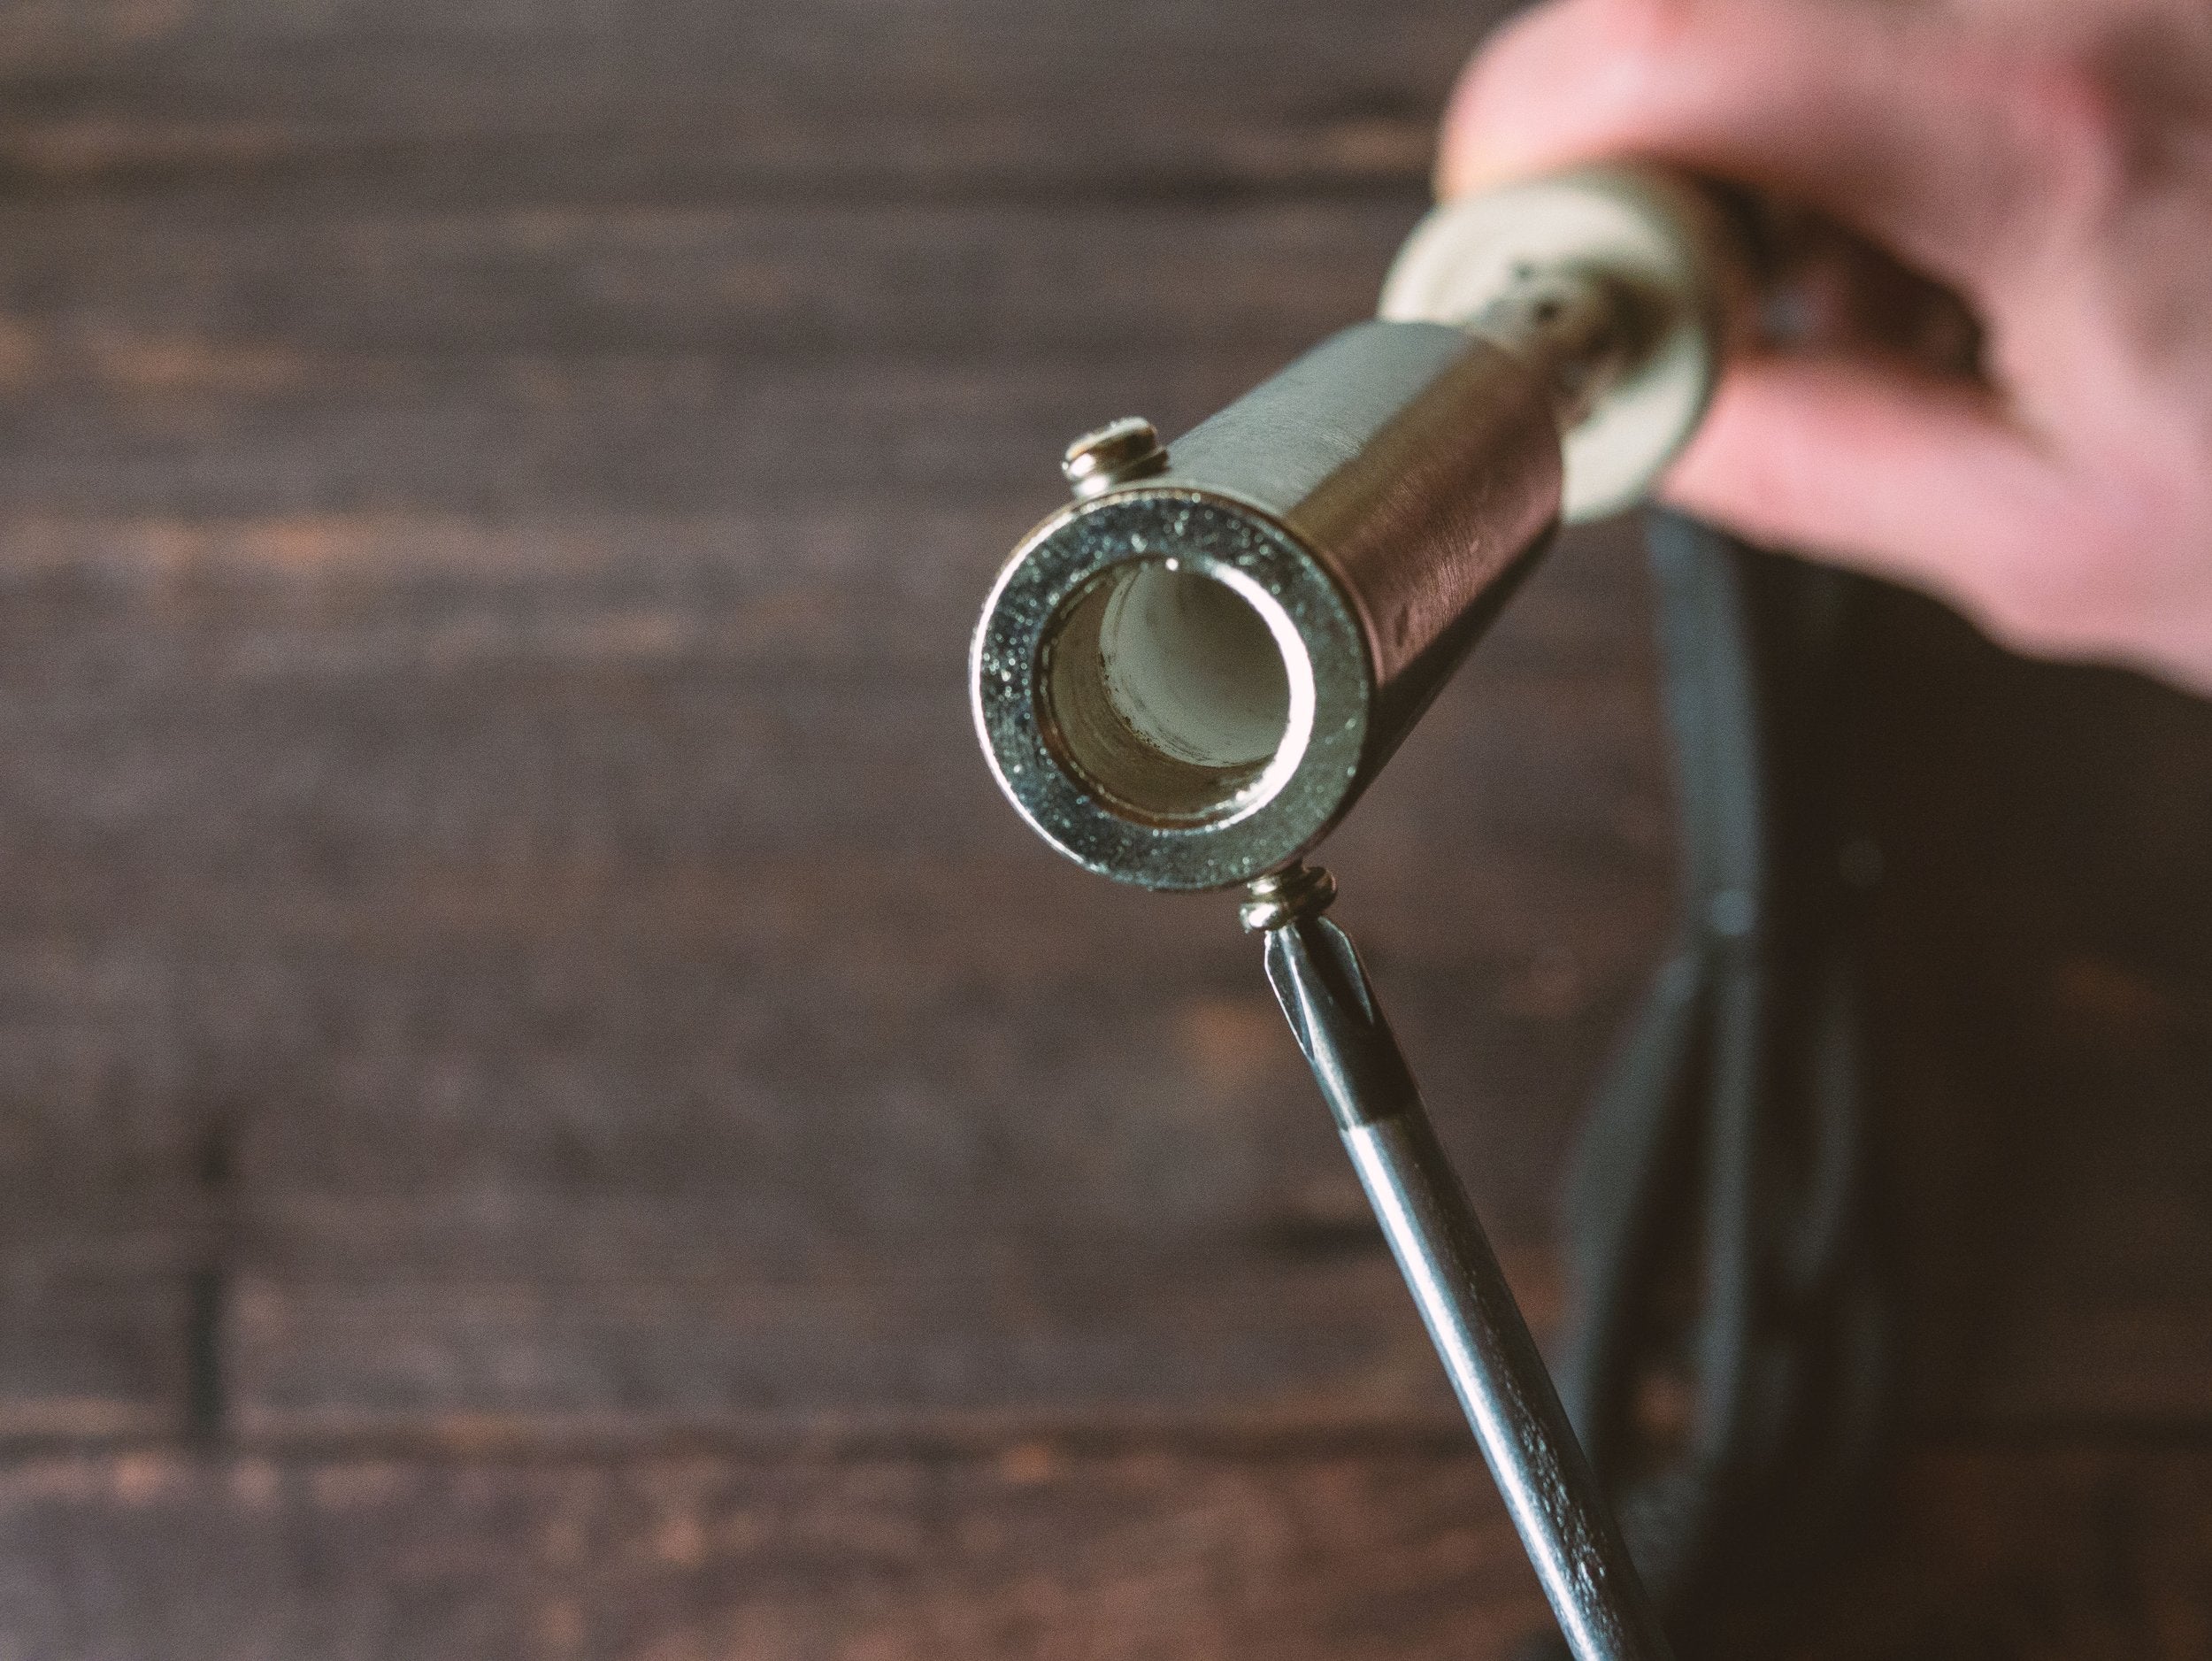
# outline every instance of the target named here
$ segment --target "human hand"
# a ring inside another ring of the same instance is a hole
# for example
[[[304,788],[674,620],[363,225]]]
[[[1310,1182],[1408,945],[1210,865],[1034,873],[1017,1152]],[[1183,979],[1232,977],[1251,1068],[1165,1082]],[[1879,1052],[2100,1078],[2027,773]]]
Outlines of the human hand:
[[[1850,226],[1964,297],[1983,327],[1982,378],[1939,375],[1902,358],[1832,337],[1745,352],[1725,374],[1702,429],[1664,481],[1667,499],[1763,542],[1801,550],[1943,595],[2008,643],[2037,655],[2128,663],[2212,693],[2212,6],[2193,0],[1552,0],[1504,28],[1469,66],[1447,119],[1438,178],[1446,196],[1577,162],[1632,155],[1666,160],[1803,203]]]

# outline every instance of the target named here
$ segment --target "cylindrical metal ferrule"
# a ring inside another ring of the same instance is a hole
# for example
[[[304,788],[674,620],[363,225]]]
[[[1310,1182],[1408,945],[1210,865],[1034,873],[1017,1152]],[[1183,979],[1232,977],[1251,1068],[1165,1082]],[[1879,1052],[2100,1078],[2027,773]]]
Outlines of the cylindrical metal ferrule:
[[[1314,846],[1358,799],[1561,520],[1612,511],[1634,501],[1697,425],[1717,367],[1733,281],[1717,215],[1694,187],[1648,167],[1598,167],[1529,181],[1438,208],[1410,237],[1385,288],[1384,320],[1347,329],[1161,452],[1148,425],[1127,419],[1091,436],[1069,458],[1077,501],[1042,522],[1017,550],[989,598],[971,655],[973,707],[986,753],[1009,799],[1047,840],[1093,871],[1157,888],[1228,887],[1284,868]]]
[[[1370,322],[1342,332],[1170,446],[1167,469],[1071,504],[1048,519],[1019,546],[988,600],[971,657],[974,709],[984,746],[1007,796],[1044,837],[1089,869],[1156,888],[1205,888],[1240,883],[1290,863],[1327,833],[1373,778],[1540,550],[1557,519],[1562,472],[1554,390],[1536,362],[1463,329],[1433,324]]]

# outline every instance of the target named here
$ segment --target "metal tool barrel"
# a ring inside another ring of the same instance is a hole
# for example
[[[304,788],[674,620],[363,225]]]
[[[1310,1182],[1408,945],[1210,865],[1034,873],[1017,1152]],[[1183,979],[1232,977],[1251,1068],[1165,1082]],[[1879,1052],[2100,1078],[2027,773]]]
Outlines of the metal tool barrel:
[[[1167,446],[1146,422],[1126,418],[1077,441],[1064,463],[1074,497],[1024,538],[987,601],[971,652],[971,697],[984,751],[1008,800],[1060,852],[1102,875],[1158,888],[1227,888],[1284,868],[1316,846],[1355,804],[1540,556],[1556,524],[1627,505],[1695,428],[1722,348],[1725,265],[1697,191],[1648,170],[1595,169],[1528,183],[1438,209],[1409,242],[1384,295],[1384,318],[1343,330]]]

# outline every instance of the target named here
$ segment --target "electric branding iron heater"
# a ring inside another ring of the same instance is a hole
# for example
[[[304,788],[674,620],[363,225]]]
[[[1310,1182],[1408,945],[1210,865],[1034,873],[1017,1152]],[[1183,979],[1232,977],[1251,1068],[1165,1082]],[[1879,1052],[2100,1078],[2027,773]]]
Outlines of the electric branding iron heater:
[[[1493,1254],[1444,1157],[1350,940],[1322,916],[1335,884],[1304,859],[1352,807],[1544,549],[1557,527],[1632,505],[1696,428],[1717,374],[1740,285],[1721,213],[1702,188],[1652,167],[1596,167],[1528,181],[1440,207],[1414,231],[1386,282],[1379,319],[1348,328],[1170,445],[1142,420],[1120,420],[1076,442],[1064,464],[1074,498],[1026,536],[996,581],[973,640],[970,681],[979,736],[1002,791],[1041,836],[1088,870],[1156,889],[1241,888],[1244,926],[1264,935],[1268,978],[1325,1099],[1575,1656],[1649,1661],[1668,1652],[1635,1572]]]

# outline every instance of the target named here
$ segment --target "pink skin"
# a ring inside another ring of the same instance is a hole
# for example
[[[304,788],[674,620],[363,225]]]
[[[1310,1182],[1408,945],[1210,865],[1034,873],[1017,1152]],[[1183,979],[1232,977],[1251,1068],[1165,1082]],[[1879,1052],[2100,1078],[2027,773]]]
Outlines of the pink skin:
[[[1466,72],[1446,123],[1438,180],[1447,196],[1576,161],[1632,154],[1664,158],[1799,201],[1841,219],[1962,295],[1984,324],[1988,385],[1943,380],[1862,349],[1757,352],[1730,369],[1702,431],[1665,481],[1668,499],[1768,542],[1801,549],[1942,595],[2012,646],[2039,655],[2131,664],[2199,692],[2212,692],[2212,2],[2177,0],[1551,0],[1496,35]]]

